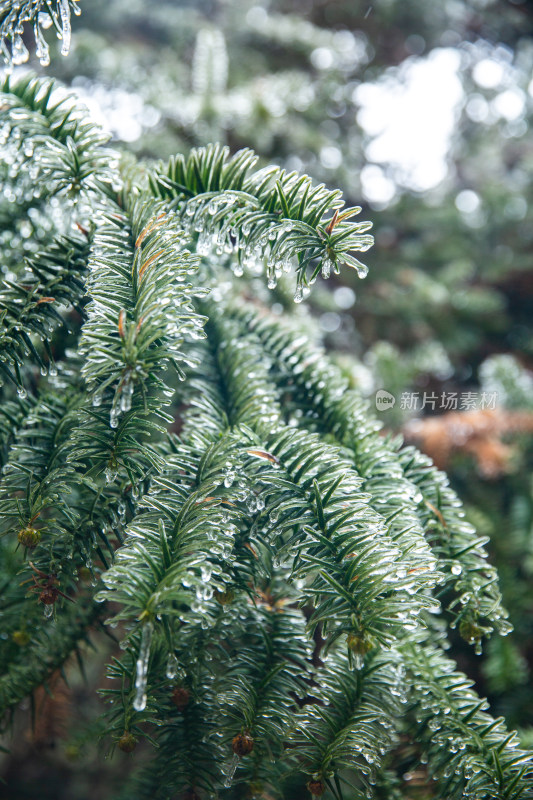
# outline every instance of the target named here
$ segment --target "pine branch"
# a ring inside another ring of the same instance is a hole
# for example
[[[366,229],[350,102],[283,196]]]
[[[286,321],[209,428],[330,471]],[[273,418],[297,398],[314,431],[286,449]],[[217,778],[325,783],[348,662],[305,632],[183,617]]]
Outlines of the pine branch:
[[[387,653],[371,655],[362,670],[352,671],[344,654],[337,651],[331,655],[321,673],[320,686],[315,689],[321,705],[306,705],[296,716],[294,733],[290,741],[294,749],[290,756],[299,769],[305,769],[309,780],[308,787],[316,796],[339,775],[351,788],[350,797],[364,797],[371,793],[384,756],[398,740],[393,721],[400,715],[403,675],[403,667],[397,653],[393,650]]]
[[[84,292],[83,280],[86,273],[89,247],[86,237],[57,237],[47,248],[27,260],[27,274],[16,283],[6,280],[0,298],[2,309],[0,316],[0,363],[1,377],[6,378],[19,387],[19,393],[24,396],[22,369],[29,358],[45,375],[48,368],[55,372],[51,343],[54,333],[67,322],[61,312],[72,307],[79,309]]]
[[[314,187],[310,178],[272,167],[252,172],[258,160],[252,151],[244,149],[229,159],[229,149],[213,145],[193,150],[188,158],[179,155],[171,159],[167,167],[162,166],[149,176],[151,191],[158,197],[170,200],[189,230],[200,234],[197,247],[199,253],[206,254],[214,247],[221,253],[234,251],[239,255],[235,274],[241,274],[244,266],[255,265],[258,260],[266,259],[266,273],[271,285],[295,262],[297,277],[296,302],[302,301],[304,287],[314,282],[320,272],[327,278],[332,270],[338,272],[343,263],[356,269],[360,277],[366,276],[367,268],[353,256],[352,251],[366,251],[374,240],[366,233],[372,223],[355,223],[348,221],[361,211],[360,207],[344,209],[340,192],[327,190],[323,184]]]
[[[472,690],[472,681],[454,669],[454,665],[439,648],[432,648],[416,642],[401,647],[412,682],[411,700],[417,723],[416,739],[425,755],[430,776],[437,778],[436,798],[455,800],[464,797],[503,798],[508,799],[533,797],[533,768],[530,754],[519,749],[516,734],[509,734],[502,719],[494,720],[486,711],[489,705]]]
[[[85,115],[74,105],[72,97],[56,91],[57,85],[53,80],[36,78],[30,73],[13,83],[8,76],[4,82],[0,96],[0,120],[11,132],[10,141],[19,161],[19,170],[28,169],[29,164],[33,164],[32,187],[39,197],[64,196],[69,200],[110,193],[112,184],[117,182],[116,157],[103,146],[108,137],[90,122],[86,121]]]
[[[373,507],[389,521],[396,541],[411,561],[407,572],[425,583],[428,569],[438,559],[438,569],[446,578],[439,595],[445,597],[444,590],[452,590],[455,596],[448,606],[466,639],[474,643],[492,630],[491,623],[502,632],[508,631],[507,614],[501,606],[501,597],[495,582],[495,572],[486,562],[485,539],[477,535],[473,527],[460,517],[458,500],[449,487],[445,476],[434,468],[428,459],[410,447],[403,448],[400,442],[390,442],[379,435],[379,424],[371,415],[368,404],[355,391],[349,391],[339,371],[326,360],[322,352],[308,343],[307,338],[283,321],[254,316],[247,311],[231,309],[242,321],[239,335],[250,329],[260,337],[269,358],[273,358],[276,368],[273,373],[280,385],[291,387],[298,409],[306,406],[314,413],[309,419],[313,428],[331,433],[349,450],[357,470],[364,479],[362,488],[371,494]]]

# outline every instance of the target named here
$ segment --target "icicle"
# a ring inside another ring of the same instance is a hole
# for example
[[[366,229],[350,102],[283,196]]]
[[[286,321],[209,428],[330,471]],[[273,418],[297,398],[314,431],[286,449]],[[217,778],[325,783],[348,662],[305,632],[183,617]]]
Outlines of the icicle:
[[[41,28],[45,30],[51,27],[53,23],[51,16],[46,12],[39,12],[38,17],[38,23]]]
[[[13,63],[11,54],[8,48],[4,39],[2,38],[0,42],[0,48],[4,59],[5,65],[5,69],[7,74],[11,74],[13,67]]]
[[[329,258],[325,258],[322,262],[322,267],[321,272],[323,279],[328,279],[330,276],[332,267],[334,266],[332,260]]]
[[[69,54],[71,39],[71,24],[69,0],[60,0],[59,5],[62,29],[62,38],[61,55],[65,56]]]
[[[179,666],[178,661],[175,655],[172,652],[168,657],[167,661],[166,670],[166,677],[170,680],[174,680],[177,675]]]
[[[298,286],[295,291],[294,296],[294,302],[298,304],[302,302],[303,298],[303,291],[301,286]]]
[[[122,391],[120,398],[120,408],[122,412],[126,412],[131,409],[133,392],[134,390],[133,382],[129,379],[125,381],[123,386]]]
[[[53,604],[49,604],[44,606],[44,614],[45,618],[49,619],[53,616],[54,610],[54,606]]]
[[[136,665],[135,696],[133,702],[133,708],[137,711],[142,711],[145,709],[147,700],[146,690],[149,658],[153,631],[153,623],[148,620],[143,627],[140,647]]]
[[[12,48],[12,61],[13,65],[17,66],[22,64],[26,62],[29,57],[29,53],[24,43],[21,35],[18,33],[13,37]]]
[[[108,467],[106,467],[104,472],[107,485],[108,484],[110,484],[116,479],[117,475],[117,471],[112,469],[109,465]]]
[[[36,54],[42,66],[48,66],[50,63],[49,47],[45,39],[39,22],[37,22],[34,27],[34,32],[36,44]]]
[[[240,760],[239,756],[235,753],[231,762],[225,779],[224,786],[226,788],[230,787],[233,781],[234,776]]]

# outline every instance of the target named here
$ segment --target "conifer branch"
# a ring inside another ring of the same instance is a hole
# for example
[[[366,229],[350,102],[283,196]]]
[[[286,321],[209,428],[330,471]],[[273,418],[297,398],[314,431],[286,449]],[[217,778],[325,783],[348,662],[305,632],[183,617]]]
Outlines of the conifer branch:
[[[368,250],[374,239],[365,232],[372,226],[369,222],[355,223],[349,220],[361,211],[360,207],[344,209],[340,192],[327,190],[323,184],[314,187],[309,177],[271,167],[252,172],[258,159],[251,150],[243,150],[230,158],[228,148],[213,145],[193,150],[188,158],[178,155],[149,176],[151,190],[157,196],[171,201],[189,231],[199,233],[198,252],[208,254],[214,246],[220,254],[234,251],[239,255],[235,274],[242,274],[243,268],[266,258],[266,272],[270,285],[275,285],[277,277],[289,270],[294,261],[297,277],[296,301],[301,301],[303,288],[314,282],[321,271],[324,278],[333,271],[338,272],[343,263],[356,269],[360,277],[364,277],[368,269],[351,253]]]

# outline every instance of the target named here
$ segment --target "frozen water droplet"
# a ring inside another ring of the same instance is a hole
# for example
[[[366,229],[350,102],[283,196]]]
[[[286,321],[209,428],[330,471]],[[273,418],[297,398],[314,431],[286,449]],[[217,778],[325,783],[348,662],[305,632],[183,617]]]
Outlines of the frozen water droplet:
[[[45,618],[49,619],[53,616],[54,610],[54,606],[53,604],[49,604],[44,606],[44,614]]]
[[[69,0],[60,0],[59,6],[62,29],[62,38],[61,55],[65,56],[69,54],[71,39],[71,22]]]
[[[15,66],[20,65],[26,62],[29,57],[29,53],[26,47],[20,34],[16,34],[13,39],[12,46],[12,62]]]
[[[231,762],[225,779],[224,786],[226,788],[230,787],[233,781],[234,776],[240,760],[239,756],[235,753]]]
[[[460,575],[462,572],[462,568],[460,564],[458,563],[454,563],[451,567],[451,573],[456,576]]]
[[[49,48],[42,32],[42,24],[40,21],[41,16],[45,16],[50,19],[49,15],[43,15],[39,14],[39,18],[34,27],[34,32],[36,43],[36,54],[42,66],[48,66],[50,62]]]
[[[331,272],[331,270],[334,265],[331,259],[329,257],[322,260],[321,274],[324,279],[329,279]]]
[[[24,399],[27,397],[27,393],[24,387],[19,387],[17,388],[17,392],[18,396],[22,399]]]
[[[51,16],[46,12],[39,12],[38,17],[38,22],[39,26],[43,29],[48,29],[52,26],[53,22]]]
[[[117,476],[117,471],[108,466],[105,470],[104,474],[105,474],[106,483],[109,484],[113,482]]]
[[[143,625],[140,647],[136,665],[135,696],[133,702],[133,706],[136,711],[142,711],[146,708],[147,699],[146,688],[147,684],[148,668],[153,631],[153,623],[149,621]]]
[[[302,302],[303,298],[303,292],[302,287],[298,286],[295,291],[294,294],[294,302],[298,304]]]
[[[176,657],[173,653],[168,656],[166,668],[166,677],[170,680],[174,680],[178,673],[179,665]]]

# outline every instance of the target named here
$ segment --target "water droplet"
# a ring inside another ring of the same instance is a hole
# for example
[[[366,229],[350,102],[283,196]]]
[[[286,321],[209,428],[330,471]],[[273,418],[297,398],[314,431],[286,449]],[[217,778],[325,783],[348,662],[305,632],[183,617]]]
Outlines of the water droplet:
[[[34,32],[36,44],[36,54],[42,66],[48,66],[50,62],[49,48],[42,32],[42,27],[41,16],[46,17],[49,21],[50,19],[49,15],[42,15],[40,12],[37,23],[34,26]]]
[[[330,277],[331,271],[334,265],[331,259],[328,257],[322,261],[321,270],[322,278],[327,279]]]
[[[234,776],[240,760],[239,756],[235,753],[231,762],[225,779],[224,786],[226,788],[230,787],[233,781]]]
[[[48,604],[44,606],[44,614],[45,618],[49,619],[53,616],[54,612],[54,605],[52,604]]]
[[[178,661],[175,655],[172,652],[168,657],[167,661],[166,670],[166,677],[170,680],[174,680],[178,673],[179,666]]]
[[[458,563],[454,563],[451,567],[451,573],[456,576],[460,575],[462,572],[462,566]]]
[[[149,658],[154,626],[152,622],[148,621],[143,626],[140,646],[136,666],[135,695],[133,702],[133,708],[137,711],[142,711],[146,708],[147,698],[146,692]]]
[[[69,54],[71,39],[71,24],[69,0],[60,0],[59,6],[62,29],[62,38],[61,55],[65,56]]]
[[[110,484],[116,479],[117,475],[117,471],[108,466],[105,470],[104,472],[107,485],[108,484]]]
[[[298,304],[302,302],[303,298],[303,291],[301,286],[298,286],[295,291],[294,294],[294,302]]]
[[[20,34],[16,34],[13,39],[12,46],[12,62],[15,66],[20,65],[26,62],[29,57],[29,53],[26,47]]]

